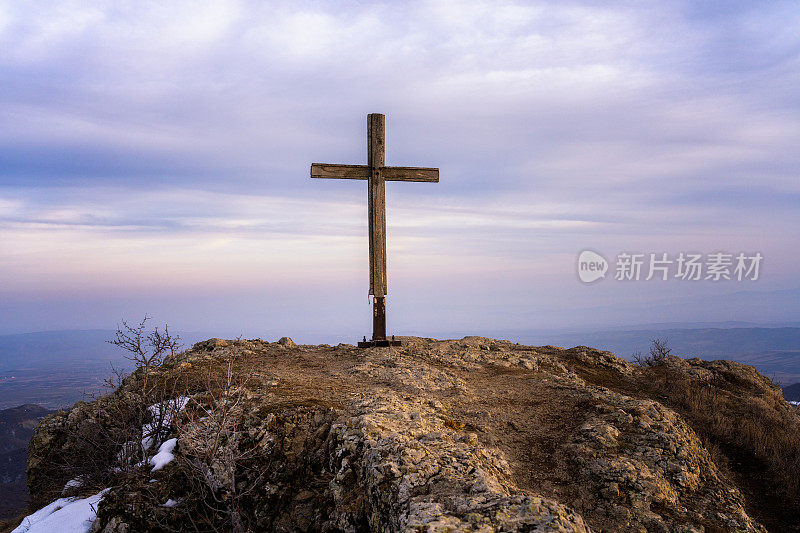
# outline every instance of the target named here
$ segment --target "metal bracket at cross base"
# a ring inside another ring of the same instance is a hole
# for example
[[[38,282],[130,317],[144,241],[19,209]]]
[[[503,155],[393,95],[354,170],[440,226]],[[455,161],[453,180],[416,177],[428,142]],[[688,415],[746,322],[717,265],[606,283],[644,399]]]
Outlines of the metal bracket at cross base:
[[[373,335],[371,340],[367,341],[365,336],[363,341],[358,342],[358,347],[362,348],[373,347],[401,346],[401,340],[395,340],[394,335],[389,340],[386,336],[386,324],[385,301],[385,297],[376,297],[373,298]]]

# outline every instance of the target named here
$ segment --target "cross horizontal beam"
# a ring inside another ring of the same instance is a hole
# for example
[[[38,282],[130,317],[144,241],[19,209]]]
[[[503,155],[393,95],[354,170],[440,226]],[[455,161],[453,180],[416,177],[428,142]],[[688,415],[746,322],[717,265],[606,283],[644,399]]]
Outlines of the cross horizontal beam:
[[[311,167],[311,178],[345,179],[368,180],[371,175],[371,168],[366,165],[346,165],[313,163]],[[426,167],[380,167],[379,170],[385,181],[435,182],[439,182],[439,169]]]

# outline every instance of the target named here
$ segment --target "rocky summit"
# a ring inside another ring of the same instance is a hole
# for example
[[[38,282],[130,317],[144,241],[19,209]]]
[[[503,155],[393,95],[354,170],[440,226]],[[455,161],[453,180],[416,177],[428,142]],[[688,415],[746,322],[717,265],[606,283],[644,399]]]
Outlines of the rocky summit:
[[[751,367],[727,361],[687,360],[672,356],[640,366],[592,348],[535,347],[478,337],[444,341],[404,337],[402,347],[359,349],[351,345],[298,346],[288,337],[279,341],[210,339],[166,360],[157,368],[137,370],[108,395],[46,417],[39,425],[30,447],[27,483],[38,507],[61,497],[97,497],[92,532],[173,531],[671,531],[797,531],[800,418],[797,409],[783,400],[780,389]],[[133,461],[124,452],[141,441],[141,457]]]

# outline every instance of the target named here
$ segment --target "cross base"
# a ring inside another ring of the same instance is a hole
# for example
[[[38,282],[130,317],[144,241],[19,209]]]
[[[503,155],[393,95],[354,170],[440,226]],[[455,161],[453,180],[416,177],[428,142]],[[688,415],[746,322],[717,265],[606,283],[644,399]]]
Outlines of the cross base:
[[[358,348],[382,347],[397,346],[401,346],[402,344],[400,340],[386,339],[375,339],[367,341],[358,341]]]

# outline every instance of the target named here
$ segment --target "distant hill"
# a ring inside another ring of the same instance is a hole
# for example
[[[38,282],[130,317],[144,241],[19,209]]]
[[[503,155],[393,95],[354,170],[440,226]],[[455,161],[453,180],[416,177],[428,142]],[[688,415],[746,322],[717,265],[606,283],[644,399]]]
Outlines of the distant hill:
[[[0,519],[14,516],[23,510],[28,500],[28,495],[25,475],[27,456],[27,449],[35,427],[39,420],[51,412],[41,406],[28,404],[8,409],[0,410],[0,495]]]
[[[785,399],[789,401],[800,401],[800,383],[796,383],[794,384],[783,388],[783,394]]]

